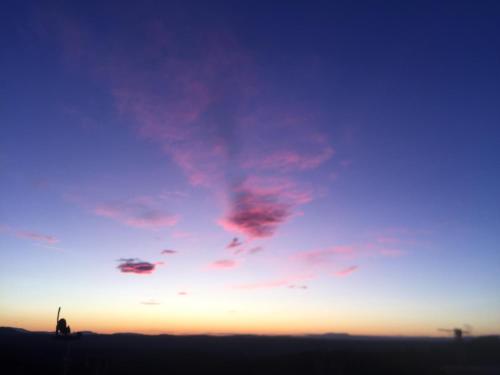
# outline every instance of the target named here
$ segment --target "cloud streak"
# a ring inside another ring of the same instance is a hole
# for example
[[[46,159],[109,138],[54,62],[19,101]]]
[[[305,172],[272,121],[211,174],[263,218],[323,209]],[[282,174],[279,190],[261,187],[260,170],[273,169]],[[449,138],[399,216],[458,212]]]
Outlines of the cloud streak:
[[[111,219],[128,226],[136,228],[147,229],[160,229],[173,226],[178,222],[178,216],[168,213],[161,209],[153,206],[155,202],[151,199],[135,199],[128,201],[118,201],[101,204],[95,207],[92,211],[95,215]]]
[[[45,244],[55,244],[59,242],[59,239],[53,236],[34,232],[28,231],[16,231],[15,234],[18,238],[22,238]]]
[[[160,302],[156,300],[152,299],[148,299],[150,300],[142,301],[141,304],[146,305],[152,306],[156,305],[160,305]]]
[[[291,284],[293,285],[288,285],[288,288],[293,289],[308,289],[308,286],[306,285],[301,285]]]
[[[173,255],[177,253],[177,251],[175,250],[169,249],[165,249],[161,251],[161,254],[164,255]]]
[[[282,172],[287,172],[295,170],[301,171],[318,168],[322,164],[331,158],[334,154],[333,148],[329,146],[325,146],[319,151],[310,151],[307,153],[300,152],[296,150],[286,150],[276,151],[270,154],[259,161],[255,161],[247,162],[245,166],[248,167],[254,167],[258,169],[269,169],[278,170]]]
[[[216,270],[223,269],[229,269],[234,268],[238,266],[238,264],[236,261],[229,259],[222,259],[213,262],[208,265],[209,270],[210,269]]]
[[[343,277],[348,276],[359,269],[359,266],[355,265],[354,265],[336,272],[335,271],[335,276],[339,277]]]
[[[350,256],[355,254],[356,248],[352,246],[335,246],[330,248],[319,250],[311,250],[302,252],[295,254],[292,258],[299,261],[306,263],[310,265],[318,265],[327,264],[333,261],[336,256]]]
[[[300,282],[306,280],[310,280],[316,277],[312,274],[307,274],[305,275],[295,275],[287,277],[275,279],[268,280],[260,282],[243,284],[236,285],[232,288],[238,289],[247,290],[270,289],[282,287],[296,288],[300,288],[304,289],[308,287],[301,284],[299,285],[295,283]]]

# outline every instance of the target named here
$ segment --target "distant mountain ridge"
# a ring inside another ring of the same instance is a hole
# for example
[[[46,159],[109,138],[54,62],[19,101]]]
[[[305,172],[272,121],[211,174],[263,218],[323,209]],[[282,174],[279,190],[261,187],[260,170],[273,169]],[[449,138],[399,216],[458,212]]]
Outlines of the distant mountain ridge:
[[[330,332],[319,334],[285,335],[270,335],[248,334],[237,334],[239,333],[219,335],[221,334],[201,334],[179,335],[166,333],[154,334],[149,334],[130,332],[102,333],[98,333],[87,330],[85,331],[78,331],[81,335],[88,336],[121,336],[156,337],[207,337],[222,338],[226,337],[253,338],[296,338],[332,340],[397,340],[433,340],[431,341],[451,340],[451,337],[408,336],[380,336],[358,335],[351,335],[347,333],[342,333]],[[0,328],[0,334],[53,334],[53,331],[31,331],[17,327],[6,327],[4,326]],[[492,335],[472,337],[468,338],[495,337],[500,339],[500,335]]]

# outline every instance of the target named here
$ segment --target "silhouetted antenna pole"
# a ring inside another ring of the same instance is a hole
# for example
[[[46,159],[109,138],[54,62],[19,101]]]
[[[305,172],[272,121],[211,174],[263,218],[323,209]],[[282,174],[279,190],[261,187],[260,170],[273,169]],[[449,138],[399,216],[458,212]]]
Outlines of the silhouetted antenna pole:
[[[59,319],[61,308],[60,306],[58,309],[58,310],[56,322],[56,334],[58,333],[58,329],[57,326],[58,328]]]

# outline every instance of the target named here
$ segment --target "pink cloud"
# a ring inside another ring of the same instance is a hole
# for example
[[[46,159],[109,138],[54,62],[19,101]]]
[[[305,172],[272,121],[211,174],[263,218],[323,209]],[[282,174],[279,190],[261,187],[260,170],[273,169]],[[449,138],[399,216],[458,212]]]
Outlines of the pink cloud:
[[[93,213],[100,216],[112,219],[122,224],[136,228],[155,229],[159,229],[172,226],[176,224],[178,220],[178,217],[153,206],[154,205],[154,201],[150,199],[133,199],[135,200],[113,202],[99,205],[93,209]]]
[[[243,243],[236,237],[234,237],[231,241],[226,247],[228,249],[232,249],[241,246]]]
[[[239,232],[251,238],[261,238],[273,236],[278,227],[292,216],[292,209],[295,205],[305,203],[310,200],[310,195],[306,193],[292,190],[289,182],[267,186],[258,185],[256,179],[250,178],[235,188],[231,203],[231,208],[227,215],[218,222],[225,230]]]
[[[189,294],[185,291],[180,291],[176,294],[180,296],[185,296]]]
[[[249,254],[253,254],[263,251],[263,247],[259,246],[251,248],[248,251]]]
[[[42,234],[34,232],[26,231],[18,231],[14,233],[18,236],[16,237],[28,239],[38,242],[48,244],[54,244],[60,242],[58,241],[60,240],[53,236],[49,235]]]
[[[211,269],[227,269],[234,268],[238,266],[238,264],[236,261],[228,259],[221,259],[223,260],[218,260],[211,263],[208,267]]]
[[[84,29],[77,20],[65,19],[52,19],[43,23],[52,25],[56,38],[63,46],[62,50],[80,67],[87,71],[89,76],[108,87],[120,115],[134,124],[139,136],[156,143],[184,174],[193,186],[215,187],[225,180],[230,169],[247,164],[249,168],[287,172],[317,168],[332,157],[334,150],[326,138],[314,130],[320,127],[317,109],[303,108],[302,104],[272,97],[272,88],[265,76],[259,77],[260,69],[250,52],[239,43],[235,37],[225,32],[210,30],[179,39],[175,30],[171,30],[169,24],[155,21],[138,24],[135,32],[145,43],[138,46],[131,43],[121,33],[126,31],[118,27],[108,32],[104,43],[92,31]],[[137,64],[138,54],[146,64]],[[252,163],[247,160],[259,160],[263,162]],[[145,225],[142,221],[130,225]],[[188,44],[190,53],[185,53]],[[112,48],[102,48],[103,44]]]
[[[150,274],[156,269],[156,264],[140,260],[136,258],[123,258],[119,260],[121,262],[117,267],[120,271],[124,273],[146,274]]]
[[[176,51],[184,50],[184,41],[177,41],[162,25],[150,35],[151,31],[146,31],[146,40],[153,41],[145,46],[144,59],[151,62],[146,70],[138,70],[136,65],[127,63],[133,59],[118,55],[115,50],[113,55],[108,56],[108,61],[113,62],[103,73],[110,86],[120,113],[133,119],[141,136],[157,143],[170,158],[174,161],[192,185],[209,187],[223,179],[225,170],[229,162],[228,153],[232,141],[225,128],[228,122],[237,126],[236,114],[233,109],[229,110],[231,98],[237,97],[240,105],[245,103],[252,82],[251,66],[247,53],[228,34],[207,32],[190,40],[190,57]],[[165,46],[160,49],[154,45],[159,33],[164,36],[160,39],[168,40],[168,54],[158,53],[159,50],[165,50]],[[125,45],[119,49],[126,56],[136,53]]]
[[[352,246],[335,246],[327,249],[317,250],[311,250],[298,253],[293,256],[294,259],[305,262],[309,264],[322,264],[331,262],[334,258],[334,256],[343,255],[345,256],[355,254],[356,248]]]
[[[176,250],[166,249],[164,250],[162,250],[161,253],[163,255],[172,255],[177,253],[177,251]]]
[[[291,214],[289,205],[278,201],[276,196],[256,194],[251,191],[240,191],[234,198],[232,210],[226,218],[220,221],[220,224],[227,230],[240,232],[251,237],[269,237],[273,235],[279,225],[285,221]]]
[[[335,275],[335,276],[342,277],[348,276],[359,269],[359,266],[354,265],[336,272]]]

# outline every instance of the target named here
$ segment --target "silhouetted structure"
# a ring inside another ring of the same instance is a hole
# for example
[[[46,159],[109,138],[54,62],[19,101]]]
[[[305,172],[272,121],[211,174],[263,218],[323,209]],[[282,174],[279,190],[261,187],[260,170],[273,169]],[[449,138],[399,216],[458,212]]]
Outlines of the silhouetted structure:
[[[454,337],[456,342],[462,342],[463,336],[463,334],[469,334],[469,331],[462,330],[461,328],[455,328],[451,329],[439,329],[439,331],[444,332],[453,333]]]
[[[57,320],[56,327],[56,335],[61,335],[66,336],[70,334],[71,332],[70,326],[69,326],[64,318],[59,319],[59,318],[61,307],[59,307],[56,322]]]

